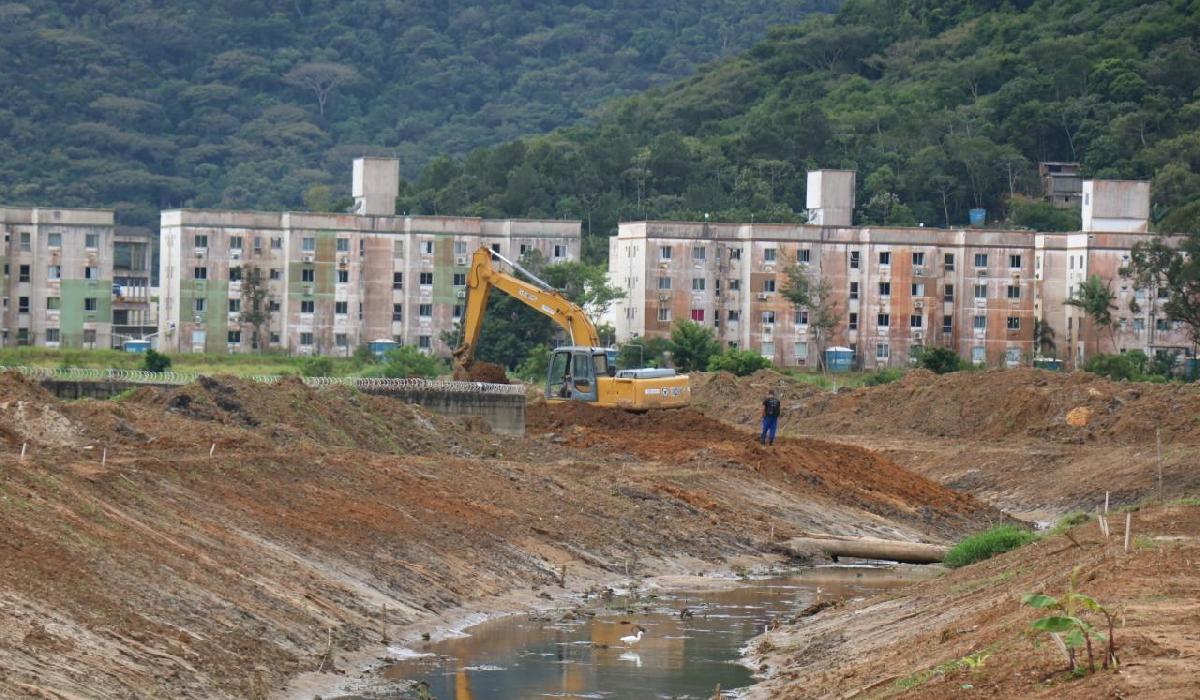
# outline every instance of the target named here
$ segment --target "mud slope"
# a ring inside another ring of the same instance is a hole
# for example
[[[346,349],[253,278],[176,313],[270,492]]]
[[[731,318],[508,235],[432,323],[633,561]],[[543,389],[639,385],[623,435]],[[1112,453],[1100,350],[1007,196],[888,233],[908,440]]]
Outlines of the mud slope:
[[[758,699],[925,697],[1074,698],[1190,698],[1200,682],[1200,508],[1195,506],[1168,506],[1134,513],[1135,544],[1128,554],[1122,548],[1123,515],[1111,515],[1113,537],[1103,538],[1095,521],[1074,528],[1071,538],[1056,536],[907,589],[845,604],[799,620],[765,636],[755,643],[757,666],[770,677],[749,696]],[[1020,603],[1021,595],[1034,592],[1062,597],[1077,566],[1077,589],[1117,612],[1114,637],[1120,668],[1075,678],[1065,671],[1066,659],[1047,636],[1031,632],[1028,624],[1041,615]]]
[[[131,697],[254,698],[276,693],[289,676],[318,668],[329,640],[342,671],[347,653],[381,655],[380,614],[386,604],[392,630],[519,591],[560,593],[558,576],[568,566],[566,590],[580,591],[623,574],[696,573],[771,554],[777,539],[804,528],[933,540],[962,528],[977,529],[1004,517],[993,509],[905,474],[886,461],[852,448],[789,443],[777,454],[757,454],[743,436],[717,424],[683,438],[662,435],[663,423],[643,437],[619,420],[532,430],[525,440],[494,436],[480,422],[452,422],[398,402],[338,388],[312,390],[295,381],[271,388],[224,378],[168,391],[143,389],[120,401],[61,403],[18,376],[2,375],[0,387],[0,697]],[[679,451],[652,447],[670,438]],[[844,481],[854,475],[864,484],[852,490]],[[21,443],[30,446],[25,461],[18,461]]]
[[[1163,461],[1163,485],[1166,495],[1184,495],[1200,488],[1200,475],[1192,467],[1200,453],[1200,386],[1175,384],[1115,383],[1087,373],[1061,373],[1024,369],[941,374],[912,370],[900,381],[883,386],[826,392],[769,370],[741,379],[725,374],[699,375],[695,380],[696,403],[706,414],[734,425],[751,425],[756,421],[762,396],[769,387],[781,393],[784,407],[780,430],[786,435],[815,436],[881,451],[901,465],[1010,511],[1046,518],[1073,508],[1093,509],[1109,490],[1117,503],[1133,503],[1158,490],[1158,445],[1161,438]]]

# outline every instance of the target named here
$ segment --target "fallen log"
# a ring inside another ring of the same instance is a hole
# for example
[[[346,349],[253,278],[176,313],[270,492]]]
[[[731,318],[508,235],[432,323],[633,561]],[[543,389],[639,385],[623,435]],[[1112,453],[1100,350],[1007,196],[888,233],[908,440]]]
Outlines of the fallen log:
[[[924,543],[864,537],[843,536],[805,533],[787,541],[784,547],[795,552],[810,552],[815,549],[824,552],[837,561],[839,557],[849,557],[893,561],[902,563],[919,564],[939,563],[943,560],[947,550],[945,546]]]

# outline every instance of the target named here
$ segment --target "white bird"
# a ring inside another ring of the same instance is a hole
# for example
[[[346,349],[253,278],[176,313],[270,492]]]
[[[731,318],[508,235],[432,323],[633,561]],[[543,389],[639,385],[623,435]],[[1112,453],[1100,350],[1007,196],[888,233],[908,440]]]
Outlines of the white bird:
[[[646,630],[640,626],[636,626],[636,635],[630,635],[622,637],[618,640],[628,645],[631,645],[640,641]]]

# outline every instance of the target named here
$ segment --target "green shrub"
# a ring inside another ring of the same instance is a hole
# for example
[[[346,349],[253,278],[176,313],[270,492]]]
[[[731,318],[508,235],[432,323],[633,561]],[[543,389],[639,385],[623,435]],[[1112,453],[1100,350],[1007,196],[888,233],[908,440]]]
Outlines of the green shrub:
[[[914,351],[914,359],[918,367],[940,374],[958,371],[962,368],[963,362],[955,351],[946,347],[922,347]]]
[[[322,356],[316,356],[314,357],[305,357],[300,360],[299,365],[300,375],[306,377],[327,377],[333,375],[333,363],[331,358]]]
[[[902,378],[903,374],[902,370],[895,368],[887,368],[878,370],[866,376],[862,383],[865,386],[877,386],[892,383]]]
[[[988,559],[996,555],[1022,546],[1036,539],[1036,534],[1013,525],[1004,525],[968,537],[950,549],[943,562],[952,569]]]
[[[1083,369],[1115,381],[1125,380],[1134,381],[1143,381],[1147,379],[1146,372],[1148,358],[1140,349],[1118,354],[1098,354],[1088,359],[1085,363]]]
[[[169,370],[172,366],[172,362],[171,358],[152,349],[148,349],[145,353],[143,363],[143,370],[150,372],[164,372]]]
[[[729,349],[723,353],[709,358],[707,368],[709,372],[724,371],[730,372],[738,376],[745,376],[771,366],[770,360],[764,357],[759,353],[752,350],[743,350]]]
[[[447,367],[443,361],[431,355],[421,352],[416,346],[404,345],[389,351],[385,354],[382,362],[367,369],[362,375],[370,377],[407,378],[434,378],[447,371]]]
[[[1010,217],[1014,224],[1037,231],[1078,231],[1081,227],[1081,218],[1078,210],[1059,209],[1049,202],[1018,196],[1012,199],[1010,203]]]

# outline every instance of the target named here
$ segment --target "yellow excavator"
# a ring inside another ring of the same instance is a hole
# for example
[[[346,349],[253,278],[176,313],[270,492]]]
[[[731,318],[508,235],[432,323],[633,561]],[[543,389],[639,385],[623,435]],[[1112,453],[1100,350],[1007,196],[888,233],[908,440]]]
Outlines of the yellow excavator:
[[[474,253],[467,277],[466,309],[463,318],[463,342],[453,353],[455,378],[468,378],[491,291],[497,289],[515,298],[552,319],[565,330],[570,344],[554,349],[549,364],[545,393],[548,402],[576,401],[635,411],[686,406],[690,403],[689,378],[670,369],[616,369],[616,349],[602,346],[596,328],[584,311],[561,293],[516,263],[484,246]],[[498,259],[535,282],[528,282],[494,267],[492,259]]]

